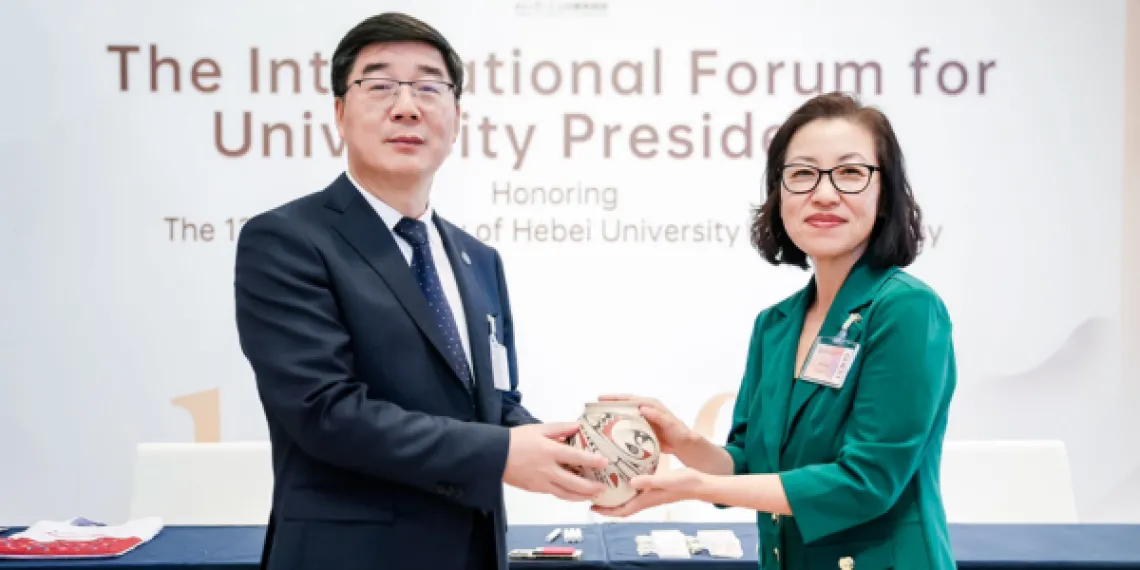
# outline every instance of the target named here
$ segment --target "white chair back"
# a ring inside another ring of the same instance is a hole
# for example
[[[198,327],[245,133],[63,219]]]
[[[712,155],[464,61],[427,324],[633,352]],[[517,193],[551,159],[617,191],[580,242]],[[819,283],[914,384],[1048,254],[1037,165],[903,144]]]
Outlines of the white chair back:
[[[553,496],[526,491],[504,484],[504,501],[509,525],[530,524],[559,526],[566,525],[584,525],[595,522],[596,518],[588,503],[564,501]]]
[[[273,477],[269,442],[224,442],[220,443],[146,443],[137,445],[130,513],[132,519],[150,516],[161,517],[166,525],[267,525],[271,504]]]
[[[1078,517],[1068,458],[1064,443],[1060,441],[947,441],[944,448],[941,476],[943,499],[951,523],[1077,523]]]
[[[674,504],[668,514],[668,520],[680,522],[707,523],[734,522],[755,522],[757,517],[757,511],[737,507],[725,508],[719,508],[711,504],[698,501],[683,501]]]

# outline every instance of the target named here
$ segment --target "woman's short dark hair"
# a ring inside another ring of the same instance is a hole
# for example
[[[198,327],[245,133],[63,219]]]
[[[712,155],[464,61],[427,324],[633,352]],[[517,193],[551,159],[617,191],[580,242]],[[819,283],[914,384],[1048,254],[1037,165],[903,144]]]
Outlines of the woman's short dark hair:
[[[433,27],[424,22],[406,14],[391,12],[373,16],[363,20],[346,33],[335,49],[330,66],[331,83],[334,96],[339,98],[344,96],[348,88],[348,78],[354,66],[360,51],[367,46],[376,43],[399,42],[421,42],[435,47],[440,53],[450,80],[454,85],[455,98],[457,103],[463,90],[464,77],[462,61],[445,37]]]
[[[790,116],[774,135],[769,147],[765,172],[766,200],[760,207],[754,209],[751,236],[753,246],[773,265],[788,264],[808,269],[807,255],[795,245],[787,234],[781,215],[782,170],[791,139],[800,128],[816,119],[845,118],[864,126],[871,131],[875,143],[881,187],[877,213],[866,253],[867,262],[874,267],[908,266],[916,259],[923,242],[922,213],[913,196],[905,171],[903,153],[888,118],[880,110],[861,104],[855,97],[836,92],[817,96],[807,101]]]

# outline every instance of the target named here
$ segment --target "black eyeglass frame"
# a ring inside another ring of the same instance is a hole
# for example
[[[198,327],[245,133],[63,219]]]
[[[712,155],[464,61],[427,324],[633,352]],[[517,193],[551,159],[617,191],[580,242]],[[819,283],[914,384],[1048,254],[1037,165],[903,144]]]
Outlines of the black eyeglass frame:
[[[411,88],[411,92],[414,98],[419,96],[416,90],[416,85],[439,85],[446,86],[449,91],[454,92],[456,87],[453,83],[437,79],[427,79],[407,81],[401,81],[390,78],[380,77],[367,77],[348,82],[350,87],[354,85],[363,88],[363,83],[367,81],[384,81],[396,84],[396,86],[393,90],[392,97],[398,93],[400,87],[407,85]]]
[[[817,189],[824,175],[828,176],[834,188],[840,193],[851,195],[862,193],[868,188],[875,173],[883,171],[881,167],[863,163],[844,163],[829,169],[822,169],[809,164],[797,163],[790,163],[782,166],[780,170],[780,181],[784,189],[793,194],[800,195],[810,193]],[[864,186],[857,190],[842,190],[832,174],[840,168],[856,166],[866,168],[870,172]],[[785,176],[785,172],[789,167],[806,168],[816,171],[816,180],[809,189],[797,191],[789,188]]]

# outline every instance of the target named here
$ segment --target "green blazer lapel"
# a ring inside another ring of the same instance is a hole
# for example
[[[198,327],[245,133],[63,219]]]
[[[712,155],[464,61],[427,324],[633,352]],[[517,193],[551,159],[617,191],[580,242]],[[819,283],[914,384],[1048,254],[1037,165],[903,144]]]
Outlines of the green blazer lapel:
[[[862,260],[854,265],[828,311],[819,333],[820,337],[835,337],[851,313],[859,311],[870,303],[879,288],[898,268],[884,269],[873,269]],[[795,378],[783,433],[785,441],[793,430],[807,404],[824,386],[814,382],[799,379],[801,370],[796,369],[794,373]],[[812,294],[803,296],[808,300],[814,299],[814,277],[808,288]],[[795,331],[795,347],[803,325]]]
[[[787,406],[796,374],[795,367],[796,350],[805,315],[807,292],[806,288],[776,306],[774,310],[778,315],[774,323],[765,331],[762,341],[762,355],[761,388],[764,401],[776,404],[763,411],[761,419],[764,445],[771,470],[776,472],[780,467],[780,457],[788,410]]]

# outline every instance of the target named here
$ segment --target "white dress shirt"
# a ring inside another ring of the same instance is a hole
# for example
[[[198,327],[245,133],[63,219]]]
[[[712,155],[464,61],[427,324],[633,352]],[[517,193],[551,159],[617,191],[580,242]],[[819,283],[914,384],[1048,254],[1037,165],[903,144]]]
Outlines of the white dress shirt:
[[[433,210],[430,205],[418,219],[427,225],[430,250],[444,293],[453,314],[470,372],[472,363],[465,311],[453,270],[438,229],[432,219]],[[346,172],[348,178],[382,219],[393,237],[410,267],[414,248],[405,240],[394,232],[394,227],[404,216],[400,212],[367,191],[353,178],[351,174]]]

